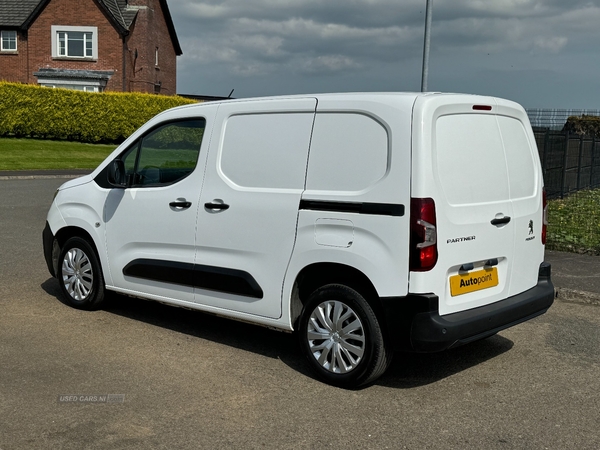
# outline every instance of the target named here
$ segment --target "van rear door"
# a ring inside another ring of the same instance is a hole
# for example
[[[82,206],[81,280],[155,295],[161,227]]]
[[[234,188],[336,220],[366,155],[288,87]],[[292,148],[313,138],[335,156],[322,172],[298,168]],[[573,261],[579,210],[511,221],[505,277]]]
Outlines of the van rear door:
[[[541,242],[542,212],[542,179],[537,152],[527,117],[521,107],[511,102],[492,98],[461,95],[435,95],[421,97],[416,101],[414,112],[412,198],[433,198],[435,203],[438,259],[434,268],[426,272],[410,272],[410,290],[414,293],[433,293],[439,296],[439,311],[442,315],[474,308],[498,301],[527,290],[536,284],[539,265],[543,259],[543,246]]]

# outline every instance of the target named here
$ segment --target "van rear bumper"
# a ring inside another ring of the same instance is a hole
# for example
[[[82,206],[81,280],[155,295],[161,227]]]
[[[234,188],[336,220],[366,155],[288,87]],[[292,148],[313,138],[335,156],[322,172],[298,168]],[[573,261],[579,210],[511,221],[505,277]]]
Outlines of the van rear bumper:
[[[456,313],[440,316],[438,306],[438,297],[434,295],[411,295],[405,298],[381,298],[385,317],[387,335],[395,350],[405,350],[417,352],[437,352],[488,337],[502,330],[523,322],[545,313],[554,301],[554,287],[551,281],[551,265],[545,262],[540,265],[537,285],[522,293],[488,305]]]

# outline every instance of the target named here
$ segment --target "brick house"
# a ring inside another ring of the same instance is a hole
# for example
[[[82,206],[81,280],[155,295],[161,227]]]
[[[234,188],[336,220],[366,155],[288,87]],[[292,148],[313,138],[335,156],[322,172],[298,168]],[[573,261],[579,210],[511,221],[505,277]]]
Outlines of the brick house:
[[[0,0],[0,80],[98,92],[107,91],[158,93],[169,95],[176,95],[176,57],[182,53],[166,0]]]

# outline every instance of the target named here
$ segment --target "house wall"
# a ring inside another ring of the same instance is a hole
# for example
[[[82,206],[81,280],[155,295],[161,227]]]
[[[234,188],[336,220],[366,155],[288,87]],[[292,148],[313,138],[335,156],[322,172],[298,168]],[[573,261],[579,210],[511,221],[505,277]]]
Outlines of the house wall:
[[[169,33],[166,21],[162,12],[159,0],[129,0],[130,5],[140,7],[136,19],[130,28],[130,35],[127,40],[127,44],[129,56],[128,60],[129,84],[129,90],[170,95],[176,95],[176,54]],[[159,65],[155,65],[156,48],[159,53]],[[137,58],[135,57],[137,49]]]
[[[132,91],[176,95],[176,54],[160,4],[160,0],[129,0],[129,5],[139,9],[136,17],[125,40],[125,49],[123,44],[123,40],[110,20],[100,8],[95,0],[51,0],[35,20],[27,32],[19,32],[18,53],[0,53],[0,79],[8,81],[37,84],[37,79],[33,73],[45,68],[62,69],[113,71],[114,75],[110,79],[106,87],[106,91]],[[51,32],[52,25],[73,26],[92,26],[98,28],[98,60],[56,58],[52,58],[52,40],[57,38]],[[158,66],[155,62],[157,47],[159,56]],[[125,68],[123,64],[123,54],[125,54]]]
[[[27,65],[28,45],[27,32],[17,31],[17,52],[0,52],[0,80],[14,82],[27,83],[28,81],[27,75],[28,71]]]
[[[109,20],[99,8],[94,0],[51,0],[31,26],[28,33],[29,47],[29,68],[27,82],[33,84],[37,83],[37,78],[32,73],[44,68],[114,71],[114,75],[110,78],[106,87],[107,91],[122,91],[123,82],[122,75],[122,66],[123,44],[120,36]],[[98,61],[52,58],[52,39],[56,38],[50,34],[52,25],[75,26],[94,26],[98,28]]]

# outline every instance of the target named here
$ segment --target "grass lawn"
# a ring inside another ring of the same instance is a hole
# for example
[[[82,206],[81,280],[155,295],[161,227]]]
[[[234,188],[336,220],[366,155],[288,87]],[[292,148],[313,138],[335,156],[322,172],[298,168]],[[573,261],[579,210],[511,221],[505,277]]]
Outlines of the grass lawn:
[[[0,170],[26,170],[71,169],[93,169],[115,149],[117,145],[109,145],[87,144],[77,142],[6,138],[0,138]]]
[[[600,189],[594,190],[584,190],[571,194],[563,199],[549,200],[548,211],[548,223],[547,248],[557,250],[600,255]]]

